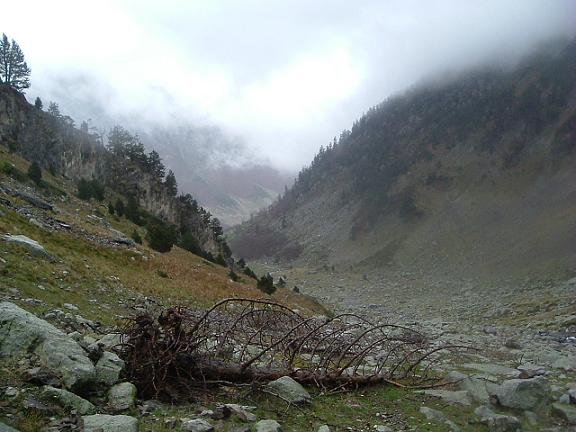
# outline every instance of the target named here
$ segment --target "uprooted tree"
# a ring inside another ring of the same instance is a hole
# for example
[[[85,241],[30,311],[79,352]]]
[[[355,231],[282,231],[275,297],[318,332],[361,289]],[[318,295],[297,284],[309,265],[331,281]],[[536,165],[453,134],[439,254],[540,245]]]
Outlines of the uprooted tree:
[[[225,299],[206,311],[199,311],[186,308],[171,308],[158,313],[156,320],[150,313],[135,317],[124,330],[119,351],[125,361],[128,378],[137,385],[142,396],[169,399],[184,399],[190,396],[194,388],[233,383],[256,383],[284,376],[290,376],[301,383],[325,387],[387,383],[403,386],[417,385],[424,386],[435,382],[430,370],[444,352],[463,347],[437,345],[415,329],[391,324],[375,324],[357,315],[348,313],[329,318],[304,317],[283,305],[265,300]]]

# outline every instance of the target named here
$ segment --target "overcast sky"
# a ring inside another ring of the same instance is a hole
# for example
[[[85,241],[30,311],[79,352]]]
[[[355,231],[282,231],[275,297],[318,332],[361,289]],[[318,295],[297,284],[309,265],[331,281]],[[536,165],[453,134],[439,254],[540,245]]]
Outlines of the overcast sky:
[[[217,124],[233,135],[239,135],[261,155],[281,167],[296,169],[308,162],[319,147],[346,128],[368,108],[425,77],[443,70],[466,67],[490,59],[506,59],[524,52],[539,41],[558,35],[574,35],[576,0],[201,0],[37,0],[4,2],[0,18],[0,31],[19,42],[32,69],[30,96],[40,95],[47,101],[55,95],[53,82],[82,79],[85,85],[71,87],[69,97],[84,100],[93,98],[103,104],[112,117],[136,112],[168,123],[175,116],[198,123]]]

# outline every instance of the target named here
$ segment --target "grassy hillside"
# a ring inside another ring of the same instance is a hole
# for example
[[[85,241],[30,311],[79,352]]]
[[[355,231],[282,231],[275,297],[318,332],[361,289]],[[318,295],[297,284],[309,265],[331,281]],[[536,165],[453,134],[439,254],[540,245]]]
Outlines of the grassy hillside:
[[[75,185],[60,177],[55,177],[43,171],[44,186],[38,187],[25,177],[29,162],[0,147],[0,166],[12,166],[12,174],[0,173],[1,198],[10,202],[10,206],[1,205],[0,233],[26,236],[39,242],[54,259],[50,260],[34,254],[17,244],[0,241],[0,294],[36,312],[46,312],[55,308],[63,308],[63,303],[70,303],[78,307],[85,318],[96,320],[108,325],[117,322],[121,317],[134,313],[133,307],[149,304],[207,306],[220,299],[228,297],[268,297],[256,289],[255,279],[243,277],[237,282],[230,281],[228,269],[205,260],[176,246],[168,253],[161,254],[144,245],[128,245],[109,244],[104,240],[118,237],[117,230],[129,236],[136,230],[145,239],[145,229],[137,226],[125,218],[109,215],[104,203],[82,201],[75,197]],[[273,297],[309,313],[323,310],[314,300],[280,289]],[[54,203],[54,211],[37,209],[23,200],[5,192],[3,188],[24,191]],[[47,220],[56,220],[68,228],[58,229],[42,225]],[[115,197],[108,190],[109,198]]]

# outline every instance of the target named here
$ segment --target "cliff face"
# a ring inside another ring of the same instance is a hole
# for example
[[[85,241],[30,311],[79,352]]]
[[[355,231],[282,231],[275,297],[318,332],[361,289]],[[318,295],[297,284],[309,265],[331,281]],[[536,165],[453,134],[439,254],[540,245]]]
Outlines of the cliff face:
[[[249,222],[237,228],[231,243],[236,253],[247,257],[272,256],[282,259],[296,259],[312,265],[332,264],[377,267],[391,266],[409,270],[466,275],[520,275],[572,271],[576,249],[576,106],[576,45],[570,45],[529,58],[513,71],[489,70],[476,71],[446,82],[431,84],[395,97],[372,109],[343,134],[335,145],[321,151],[309,167],[301,172],[295,184],[282,199]],[[263,237],[272,248],[259,247]]]
[[[180,227],[186,227],[194,233],[204,249],[214,254],[222,253],[222,240],[215,235],[210,225],[210,219],[202,208],[193,209],[185,205],[170,193],[164,184],[128,160],[113,155],[105,149],[96,136],[74,127],[69,118],[57,118],[29,104],[23,95],[8,87],[0,85],[0,144],[6,145],[14,152],[31,161],[35,161],[43,167],[56,175],[61,175],[78,182],[81,178],[95,179],[124,196],[135,196],[140,207],[157,217]]]

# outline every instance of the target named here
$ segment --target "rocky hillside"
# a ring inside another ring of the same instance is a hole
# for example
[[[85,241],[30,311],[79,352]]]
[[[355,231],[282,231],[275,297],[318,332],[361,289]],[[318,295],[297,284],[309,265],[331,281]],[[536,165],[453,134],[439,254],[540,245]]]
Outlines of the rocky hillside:
[[[251,258],[269,256],[281,260],[296,260],[305,264],[349,265],[379,268],[417,269],[428,273],[475,276],[523,276],[545,272],[565,275],[573,272],[576,238],[576,152],[576,45],[574,41],[567,45],[549,47],[525,60],[512,70],[487,68],[428,83],[396,96],[371,109],[327,148],[322,148],[310,166],[301,172],[293,187],[275,204],[235,230],[232,246],[239,255]]]
[[[23,95],[7,86],[0,86],[0,144],[8,147],[10,151],[38,164],[55,176],[61,176],[77,183],[82,179],[95,180],[121,195],[125,201],[134,197],[138,206],[155,217],[159,218],[183,230],[190,231],[202,248],[214,255],[229,256],[229,250],[219,231],[214,229],[215,224],[209,213],[199,206],[190,197],[176,197],[161,179],[146,170],[129,158],[115,155],[106,149],[97,135],[90,133],[86,127],[76,128],[72,119],[66,116],[52,114],[41,110],[28,103]]]

